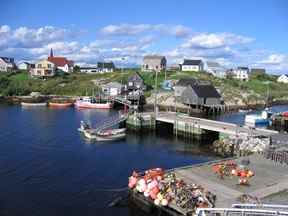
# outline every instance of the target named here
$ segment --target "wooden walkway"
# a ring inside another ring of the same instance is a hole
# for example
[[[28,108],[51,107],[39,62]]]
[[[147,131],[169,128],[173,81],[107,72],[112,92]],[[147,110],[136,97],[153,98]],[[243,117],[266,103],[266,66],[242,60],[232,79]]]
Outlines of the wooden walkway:
[[[177,122],[177,124],[181,123],[193,128],[198,128],[210,131],[213,131],[230,135],[241,135],[245,134],[252,135],[257,135],[270,136],[274,134],[274,135],[279,133],[277,131],[257,128],[253,128],[245,126],[241,126],[236,124],[218,121],[201,118],[193,117],[186,115],[177,114],[174,112],[161,112],[157,114],[156,120],[159,122],[163,122],[167,123],[174,124]]]
[[[260,155],[255,154],[245,158],[250,160],[250,164],[249,167],[254,171],[255,175],[250,181],[250,186],[242,186],[238,184],[238,177],[225,177],[224,180],[221,179],[214,174],[212,170],[212,164],[206,164],[188,167],[179,168],[173,170],[178,177],[182,178],[185,182],[190,183],[194,183],[199,184],[215,194],[217,195],[216,207],[221,208],[226,208],[230,207],[234,203],[239,203],[238,198],[243,194],[248,194],[256,197],[260,199],[271,195],[288,189],[288,166],[278,164],[272,161],[266,159]],[[240,163],[245,157],[236,159],[236,163]]]

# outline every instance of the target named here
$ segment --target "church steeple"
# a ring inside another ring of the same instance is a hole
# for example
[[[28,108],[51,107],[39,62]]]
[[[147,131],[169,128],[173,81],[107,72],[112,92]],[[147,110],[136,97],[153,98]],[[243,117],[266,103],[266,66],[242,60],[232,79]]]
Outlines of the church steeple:
[[[53,54],[53,49],[51,47],[50,53],[50,57],[54,57]]]

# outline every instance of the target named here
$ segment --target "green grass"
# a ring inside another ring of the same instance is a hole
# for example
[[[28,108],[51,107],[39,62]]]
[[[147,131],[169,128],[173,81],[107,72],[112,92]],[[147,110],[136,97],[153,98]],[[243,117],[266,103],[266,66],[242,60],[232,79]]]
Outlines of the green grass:
[[[100,74],[79,74],[75,73],[68,75],[55,76],[46,80],[36,79],[30,78],[26,71],[15,74],[0,74],[0,95],[27,95],[34,91],[40,92],[43,94],[70,95],[91,95],[100,91],[100,86],[96,86],[91,80],[101,80],[104,82],[108,82],[115,81],[123,83],[127,83],[127,78],[138,70],[136,69],[127,69],[122,72],[118,70],[112,73]],[[276,83],[276,77],[271,75],[265,75],[254,77],[247,82],[243,82],[233,79],[220,79],[204,72],[186,72],[166,71],[166,78],[169,80],[178,80],[182,78],[195,78],[212,82],[214,86],[221,90],[226,100],[236,100],[245,96],[245,100],[259,100],[266,98],[268,87],[271,97],[277,99],[288,99],[288,85]],[[139,72],[149,90],[144,94],[147,96],[151,94],[151,91],[155,85],[155,73],[143,72]],[[157,84],[159,88],[165,79],[165,73],[163,72],[158,73],[158,80]],[[267,81],[271,81],[269,85],[267,85]]]

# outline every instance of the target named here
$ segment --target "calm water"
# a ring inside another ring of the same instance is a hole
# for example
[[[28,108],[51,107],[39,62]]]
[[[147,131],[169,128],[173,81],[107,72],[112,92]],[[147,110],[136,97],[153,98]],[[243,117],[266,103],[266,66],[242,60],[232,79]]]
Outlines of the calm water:
[[[198,144],[188,143],[180,140],[176,140],[168,134],[160,136],[145,134],[140,135],[129,134],[126,140],[109,143],[90,143],[81,137],[77,130],[80,120],[90,121],[94,125],[102,121],[108,116],[118,114],[114,111],[110,112],[91,110],[60,109],[40,108],[23,108],[16,106],[0,105],[0,177],[1,181],[0,188],[0,215],[124,215],[139,215],[127,207],[117,208],[108,208],[107,205],[116,197],[123,194],[110,191],[108,189],[122,188],[127,185],[127,179],[133,169],[140,170],[153,167],[160,167],[169,168],[193,164],[209,160],[213,157],[201,156],[196,153],[199,149]]]

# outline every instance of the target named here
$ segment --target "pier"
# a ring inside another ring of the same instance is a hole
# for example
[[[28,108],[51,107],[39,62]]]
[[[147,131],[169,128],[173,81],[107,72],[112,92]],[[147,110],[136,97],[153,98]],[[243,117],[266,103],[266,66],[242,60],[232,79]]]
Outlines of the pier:
[[[266,159],[260,154],[255,154],[248,157],[241,157],[235,160],[238,164],[244,159],[249,159],[250,162],[249,167],[256,174],[251,180],[249,186],[241,185],[237,184],[237,179],[229,177],[224,177],[224,179],[221,179],[216,175],[212,172],[212,166],[215,162],[206,163],[188,167],[177,168],[172,170],[180,178],[184,179],[188,183],[199,183],[208,190],[216,194],[217,195],[216,206],[218,208],[227,208],[231,207],[233,203],[239,203],[239,197],[244,194],[248,194],[261,200],[271,195],[284,191],[288,189],[288,182],[287,165],[282,165],[274,162],[270,160]]]
[[[236,124],[218,121],[201,118],[193,117],[186,115],[180,114],[173,112],[160,112],[156,117],[156,121],[166,123],[173,124],[175,130],[184,130],[183,132],[189,133],[193,133],[193,130],[197,129],[217,132],[229,135],[235,135],[233,136],[242,135],[267,136],[278,134],[277,131],[258,128],[254,128],[245,126],[241,126]]]

